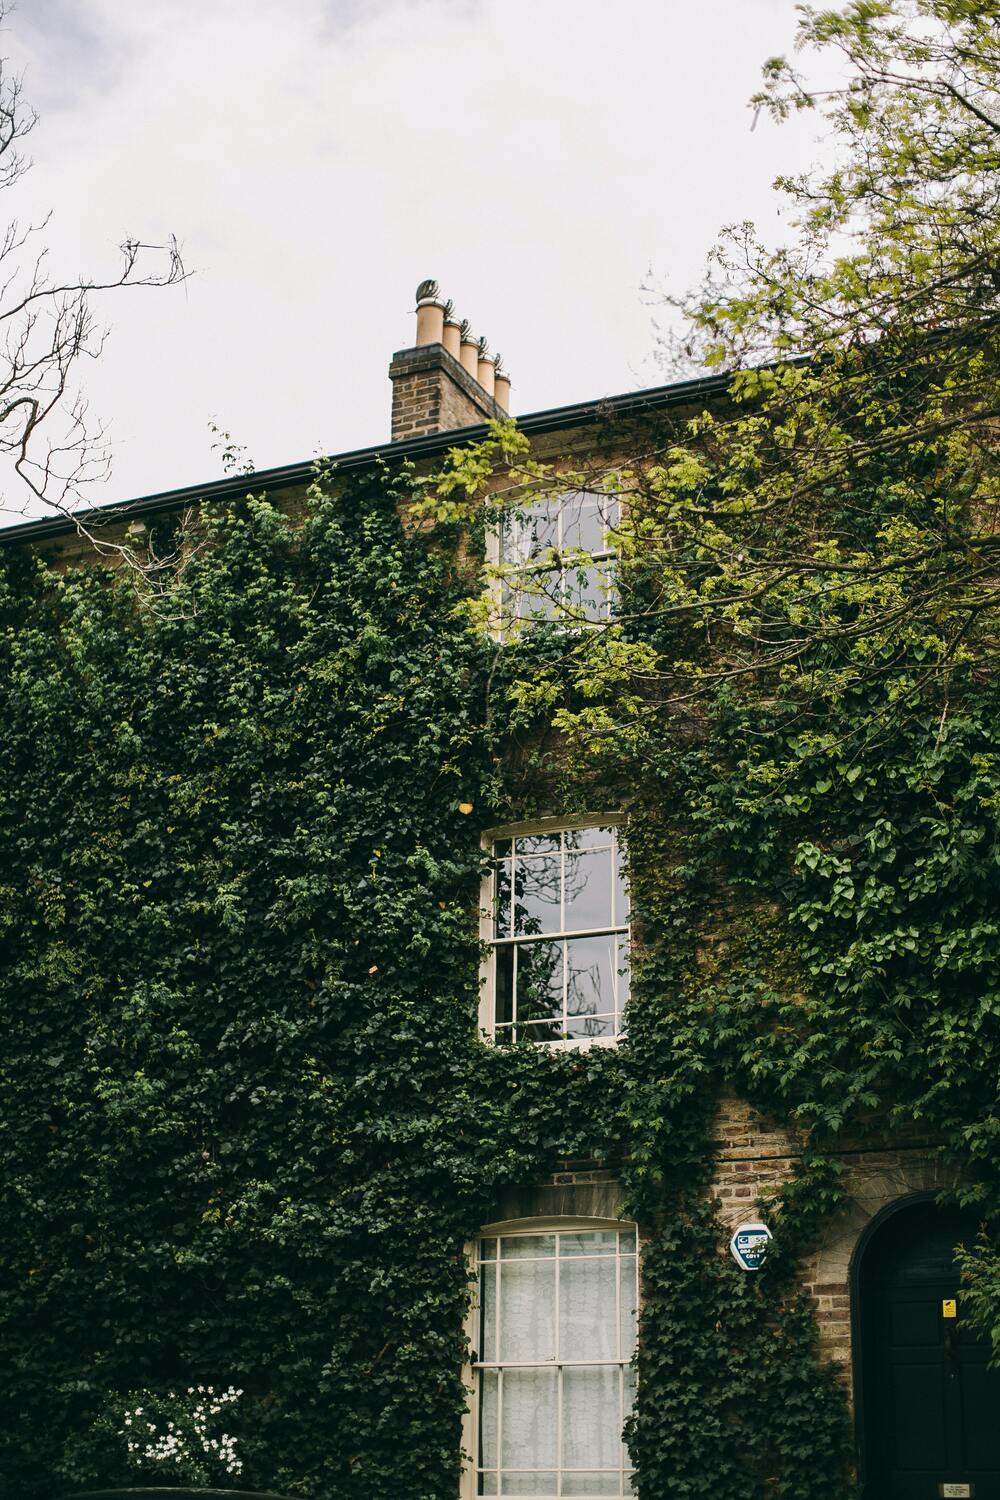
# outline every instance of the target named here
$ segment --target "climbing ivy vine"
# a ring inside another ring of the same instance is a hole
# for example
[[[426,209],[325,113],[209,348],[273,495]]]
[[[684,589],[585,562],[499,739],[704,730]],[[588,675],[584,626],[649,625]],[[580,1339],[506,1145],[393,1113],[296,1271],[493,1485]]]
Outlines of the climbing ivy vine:
[[[844,1398],[815,1355],[815,1331],[795,1287],[793,1251],[753,1282],[724,1259],[706,1190],[714,1099],[766,1032],[757,1022],[767,966],[759,945],[708,981],[700,950],[705,889],[696,829],[673,812],[678,788],[699,774],[689,747],[662,785],[648,779],[631,799],[634,897],[643,953],[627,1045],[580,1054],[485,1046],[477,1037],[480,827],[518,811],[593,805],[598,781],[572,778],[540,741],[525,781],[508,772],[518,669],[559,649],[541,639],[511,651],[469,624],[461,605],[478,590],[478,563],[454,527],[403,524],[413,476],[388,470],[351,483],[319,479],[294,521],[262,497],[202,512],[171,586],[144,597],[129,576],[100,565],[60,572],[27,550],[7,551],[0,604],[5,777],[0,803],[4,922],[0,1065],[0,1381],[0,1468],[8,1493],[31,1498],[143,1477],[117,1423],[146,1390],[159,1413],[188,1388],[240,1389],[233,1413],[243,1484],[323,1500],[396,1491],[453,1500],[460,1465],[464,1312],[470,1288],[462,1250],[506,1187],[533,1183],[559,1158],[593,1154],[622,1173],[631,1211],[647,1230],[640,1401],[632,1435],[643,1484],[692,1495],[756,1475],[765,1494],[809,1496],[820,1459],[826,1495],[846,1457]]]
[[[845,1500],[852,1492],[850,1428],[843,1387],[822,1357],[798,1271],[842,1202],[844,1144],[912,1129],[960,1168],[960,1192],[994,1232],[1000,1209],[1000,943],[995,562],[996,267],[993,7],[952,0],[866,3],[803,15],[807,41],[839,45],[862,81],[829,106],[858,167],[791,190],[804,214],[801,254],[773,258],[751,245],[749,286],[706,290],[689,313],[701,357],[722,371],[754,359],[711,408],[665,419],[630,460],[616,430],[585,470],[543,464],[507,425],[430,477],[391,465],[352,479],[322,474],[294,515],[264,496],[200,509],[161,550],[167,571],[52,566],[29,549],[5,549],[0,594],[0,1195],[0,1487],[24,1500],[145,1477],[120,1428],[148,1391],[159,1423],[189,1389],[240,1390],[231,1415],[242,1484],[315,1500],[455,1500],[460,1464],[467,1242],[507,1189],[534,1183],[560,1159],[592,1154],[615,1171],[644,1237],[639,1402],[628,1430],[643,1496]],[[636,961],[627,1037],[619,1047],[572,1052],[486,1046],[477,1036],[481,828],[517,817],[609,806],[627,813]],[[482,595],[480,566],[489,529],[570,487],[628,498],[614,529],[617,608],[601,627],[565,614],[495,638],[496,594]],[[768,1208],[776,1244],[759,1276],[743,1277],[727,1258],[710,1191],[715,1110],[733,1092],[800,1134],[800,1165]],[[987,1238],[965,1257],[973,1303],[984,1326],[1000,1331],[1000,1275]],[[780,113],[814,97],[778,59],[760,103]],[[949,46],[968,32],[969,88],[961,100]],[[907,184],[901,202],[879,191],[887,176]],[[823,258],[859,231],[857,251]]]

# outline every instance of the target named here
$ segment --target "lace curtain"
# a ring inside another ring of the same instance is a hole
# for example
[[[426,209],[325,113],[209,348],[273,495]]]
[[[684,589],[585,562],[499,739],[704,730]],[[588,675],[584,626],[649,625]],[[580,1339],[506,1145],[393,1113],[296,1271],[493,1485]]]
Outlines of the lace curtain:
[[[480,1434],[480,1493],[527,1496],[620,1496],[627,1492],[631,1475],[620,1431],[635,1396],[630,1362],[635,1338],[637,1276],[635,1230],[513,1235],[483,1242],[481,1263]]]

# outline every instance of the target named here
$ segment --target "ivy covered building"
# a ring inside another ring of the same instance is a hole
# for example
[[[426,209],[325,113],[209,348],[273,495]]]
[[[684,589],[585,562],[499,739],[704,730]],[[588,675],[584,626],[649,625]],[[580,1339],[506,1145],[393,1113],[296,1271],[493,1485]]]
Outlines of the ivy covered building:
[[[701,410],[730,400],[728,376],[712,377],[518,418],[529,451],[513,464],[503,433],[510,384],[426,282],[419,291],[417,345],[394,355],[391,443],[136,502],[112,515],[40,520],[1,532],[4,779],[0,795],[3,945],[0,1068],[0,1494],[34,1500],[127,1483],[209,1482],[323,1500],[609,1497],[848,1497],[861,1480],[870,1499],[1000,1495],[1000,1387],[960,1290],[954,1252],[991,1212],[997,837],[992,685],[940,732],[929,718],[899,716],[859,755],[830,731],[809,760],[776,691],[755,698],[723,683],[709,700],[656,712],[654,734],[632,732],[653,702],[629,698],[625,725],[586,718],[614,678],[610,647],[598,691],[565,663],[607,623],[652,654],[678,650],[639,548],[619,542],[623,510],[642,511],[637,456],[659,455]],[[241,1392],[224,1409],[230,1447],[158,1446],[170,1420],[186,1433],[201,1388]],[[457,491],[494,506],[495,526],[448,504]],[[547,467],[526,501],[524,464]]]

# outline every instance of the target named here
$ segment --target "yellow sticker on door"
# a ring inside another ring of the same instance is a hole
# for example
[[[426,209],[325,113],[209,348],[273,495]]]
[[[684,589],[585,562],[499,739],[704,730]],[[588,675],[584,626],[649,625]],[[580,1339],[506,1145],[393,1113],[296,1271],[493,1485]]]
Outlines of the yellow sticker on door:
[[[943,1497],[949,1497],[949,1500],[967,1500],[975,1494],[972,1485],[968,1483],[944,1482],[939,1486],[939,1494]]]
[[[943,1299],[942,1304],[942,1316],[945,1318],[957,1318],[957,1303],[956,1299]]]

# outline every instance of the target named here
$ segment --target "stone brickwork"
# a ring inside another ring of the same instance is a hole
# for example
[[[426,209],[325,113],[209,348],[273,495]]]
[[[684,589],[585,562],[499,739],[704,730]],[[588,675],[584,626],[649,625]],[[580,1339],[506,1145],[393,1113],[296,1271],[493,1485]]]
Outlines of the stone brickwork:
[[[886,1205],[917,1193],[941,1192],[955,1181],[930,1142],[903,1130],[887,1141],[885,1129],[874,1123],[868,1141],[848,1141],[837,1153],[844,1167],[845,1201],[803,1268],[803,1284],[815,1307],[822,1352],[839,1367],[850,1393],[852,1356],[850,1276],[852,1255],[864,1228]],[[761,1217],[761,1200],[767,1200],[791,1175],[804,1143],[791,1129],[767,1119],[745,1102],[732,1098],[724,1101],[717,1118],[713,1143],[715,1168],[711,1191],[719,1203],[720,1254],[728,1254],[728,1234],[738,1223]],[[620,1181],[594,1159],[553,1161],[551,1173],[533,1185],[504,1192],[496,1202],[490,1222],[561,1217],[615,1218],[621,1214],[623,1195]]]
[[[486,391],[441,344],[430,344],[396,352],[388,369],[392,387],[391,437],[393,441],[479,424],[491,418],[501,418],[506,415]]]
[[[913,1132],[901,1132],[888,1141],[884,1128],[873,1128],[870,1142],[849,1142],[837,1153],[844,1167],[845,1204],[832,1221],[804,1270],[804,1285],[815,1305],[821,1344],[825,1355],[840,1366],[849,1388],[851,1381],[851,1315],[850,1282],[851,1260],[859,1238],[868,1223],[885,1205],[916,1193],[939,1192],[952,1185],[955,1180],[930,1143]],[[720,1203],[719,1216],[727,1231],[740,1222],[757,1217],[759,1200],[767,1197],[789,1177],[801,1150],[801,1142],[792,1131],[768,1121],[747,1104],[731,1098],[721,1106],[716,1126],[716,1168],[713,1190]]]

